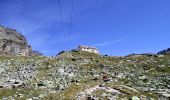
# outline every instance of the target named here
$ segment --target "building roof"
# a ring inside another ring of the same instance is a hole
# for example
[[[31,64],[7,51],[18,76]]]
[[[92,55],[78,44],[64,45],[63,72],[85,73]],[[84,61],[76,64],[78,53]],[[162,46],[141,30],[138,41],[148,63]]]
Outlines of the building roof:
[[[80,44],[79,48],[85,48],[90,49],[94,49],[98,50],[98,48],[89,46],[81,45]]]

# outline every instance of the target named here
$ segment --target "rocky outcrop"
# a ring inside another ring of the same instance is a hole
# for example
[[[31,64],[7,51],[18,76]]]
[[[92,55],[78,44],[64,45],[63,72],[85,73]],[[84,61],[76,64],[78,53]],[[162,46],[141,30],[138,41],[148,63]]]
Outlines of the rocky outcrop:
[[[157,53],[160,54],[170,54],[170,48],[163,50]]]
[[[16,55],[29,56],[38,55],[41,53],[38,53],[32,50],[32,47],[30,45],[29,46],[27,41],[26,39],[23,35],[19,33],[14,29],[9,28],[2,26],[0,26],[0,54],[3,55]]]

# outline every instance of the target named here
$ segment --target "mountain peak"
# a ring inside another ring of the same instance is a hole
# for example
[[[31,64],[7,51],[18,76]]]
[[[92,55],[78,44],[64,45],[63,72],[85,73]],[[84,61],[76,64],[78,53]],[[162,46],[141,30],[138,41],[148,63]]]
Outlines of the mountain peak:
[[[5,55],[19,55],[26,56],[35,55],[40,55],[37,53],[35,54],[35,52],[33,52],[31,45],[28,45],[28,43],[26,39],[22,34],[18,32],[14,29],[8,28],[9,27],[5,27],[1,25],[0,26],[0,54]]]

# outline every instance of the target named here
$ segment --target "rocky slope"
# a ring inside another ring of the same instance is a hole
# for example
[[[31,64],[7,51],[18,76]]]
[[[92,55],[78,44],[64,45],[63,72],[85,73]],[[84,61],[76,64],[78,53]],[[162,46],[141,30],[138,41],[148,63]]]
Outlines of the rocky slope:
[[[3,55],[21,55],[25,56],[34,55],[38,55],[40,54],[34,51],[32,51],[32,49],[30,45],[28,45],[27,41],[24,36],[16,31],[16,30],[2,26],[0,26],[0,54]]]
[[[34,56],[31,55],[39,55],[39,53],[31,49],[31,46],[29,46],[24,36],[19,33],[15,30],[8,28],[0,26],[0,99],[5,100],[169,100],[170,96],[170,53],[148,54],[134,54],[123,57],[119,57],[105,56],[93,53],[86,52],[74,50],[67,52],[60,52],[56,57]],[[22,56],[12,56],[14,55],[24,55]],[[162,52],[169,52],[169,48],[168,50]]]
[[[73,51],[60,53],[57,57],[9,57],[1,56],[0,59],[0,97],[4,100],[12,100],[10,99],[20,100],[82,100],[131,100],[129,99],[136,100],[158,100],[156,99],[162,100],[170,94],[170,55],[160,55],[156,56],[142,55],[134,55],[123,57],[116,57],[104,56],[87,52]]]

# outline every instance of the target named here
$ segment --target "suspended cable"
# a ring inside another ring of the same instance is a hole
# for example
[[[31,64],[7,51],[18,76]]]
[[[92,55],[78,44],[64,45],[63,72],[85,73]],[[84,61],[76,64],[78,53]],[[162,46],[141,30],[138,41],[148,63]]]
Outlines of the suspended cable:
[[[59,12],[60,17],[62,26],[62,29],[64,29],[64,24],[62,11],[61,2],[62,1],[58,0]]]
[[[71,0],[71,8],[70,21],[68,28],[68,34],[69,32],[68,36],[72,31],[73,17],[74,7],[74,0]],[[64,22],[62,9],[61,2],[61,0],[58,0],[58,2],[59,14],[61,21],[61,23],[63,31],[64,31]],[[68,37],[68,41],[69,41],[70,41],[69,37],[66,36],[67,39]],[[71,42],[69,42],[67,42],[69,43]],[[69,46],[68,47],[69,49]]]
[[[73,15],[74,5],[74,0],[71,0],[71,9],[70,22],[69,30],[69,34],[71,34],[72,30]],[[72,40],[68,39],[69,43],[71,43],[71,41]],[[70,52],[68,56],[71,57],[71,56]],[[69,44],[68,46],[69,51],[70,49]]]
[[[73,16],[74,6],[74,0],[72,0],[71,7],[71,18],[70,22],[69,33],[71,33],[72,29]]]

